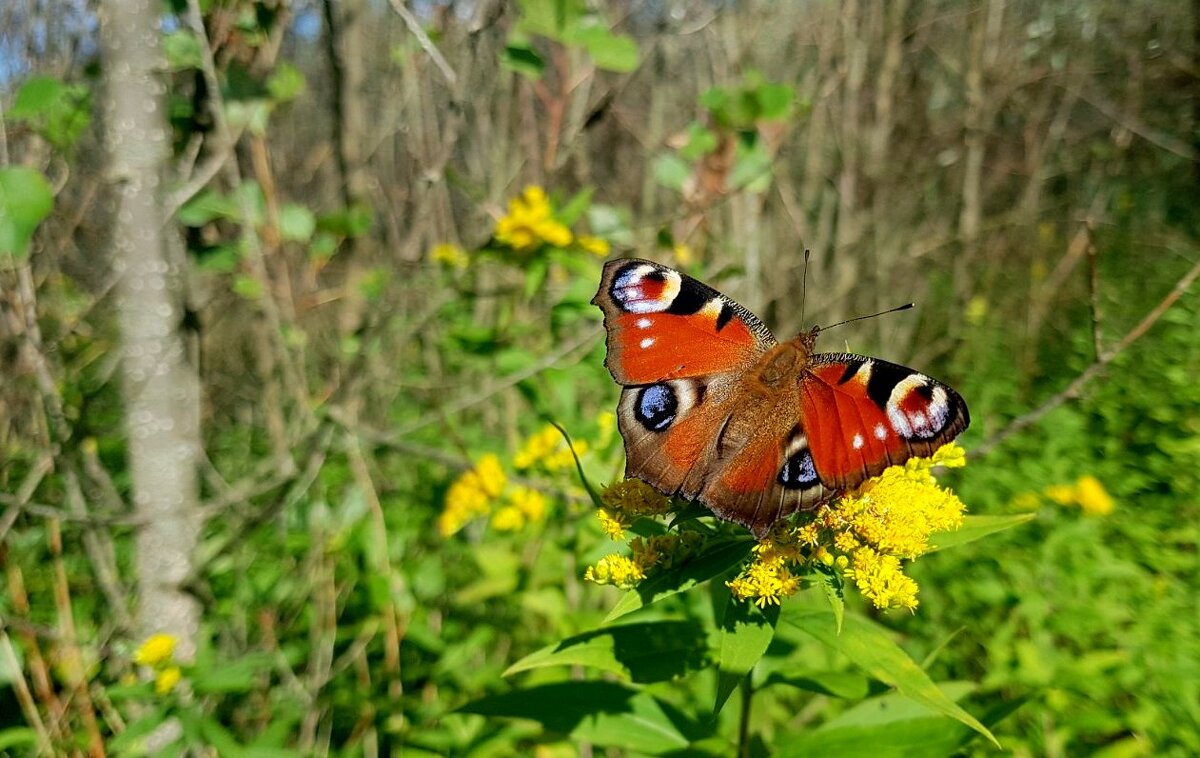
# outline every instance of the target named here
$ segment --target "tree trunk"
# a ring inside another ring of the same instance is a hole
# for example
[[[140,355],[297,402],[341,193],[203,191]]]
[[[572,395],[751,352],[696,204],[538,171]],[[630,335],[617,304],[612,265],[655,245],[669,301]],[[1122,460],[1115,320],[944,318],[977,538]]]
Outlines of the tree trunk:
[[[118,279],[115,293],[123,358],[122,370],[125,417],[135,513],[140,525],[136,540],[136,568],[139,591],[138,626],[142,635],[163,631],[177,638],[177,655],[185,661],[194,655],[200,607],[181,587],[193,568],[193,553],[201,523],[198,501],[196,463],[200,449],[198,376],[188,361],[181,329],[183,319],[184,255],[176,227],[165,216],[165,189],[170,149],[162,74],[166,69],[160,46],[159,25],[160,4],[155,0],[105,0],[100,7],[100,29],[106,85],[106,136],[110,162],[108,176],[116,199],[112,260]]]

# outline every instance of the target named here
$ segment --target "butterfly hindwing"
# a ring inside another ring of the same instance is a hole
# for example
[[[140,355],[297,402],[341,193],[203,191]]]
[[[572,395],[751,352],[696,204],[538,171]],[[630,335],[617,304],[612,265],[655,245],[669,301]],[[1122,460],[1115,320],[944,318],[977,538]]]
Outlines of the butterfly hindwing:
[[[753,314],[715,290],[684,274],[656,263],[639,259],[618,259],[605,265],[600,288],[592,302],[603,310],[607,332],[607,367],[621,385],[641,385],[683,378],[702,377],[724,372],[743,370],[776,341],[769,331]]]
[[[966,429],[970,418],[964,401],[955,390],[913,369],[873,358],[850,354],[813,354],[800,384],[801,410],[817,474],[825,485],[834,490],[848,489],[912,457],[928,455]]]

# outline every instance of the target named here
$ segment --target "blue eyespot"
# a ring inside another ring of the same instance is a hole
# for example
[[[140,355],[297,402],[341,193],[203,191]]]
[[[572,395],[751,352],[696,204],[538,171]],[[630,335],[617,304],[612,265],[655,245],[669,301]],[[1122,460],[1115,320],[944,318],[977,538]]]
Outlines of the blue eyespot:
[[[807,448],[803,448],[788,459],[778,475],[778,482],[787,489],[808,489],[820,484],[811,454]]]
[[[646,428],[652,431],[663,431],[673,423],[678,409],[678,401],[672,388],[666,384],[657,384],[642,389],[637,398],[635,413],[638,421]]]

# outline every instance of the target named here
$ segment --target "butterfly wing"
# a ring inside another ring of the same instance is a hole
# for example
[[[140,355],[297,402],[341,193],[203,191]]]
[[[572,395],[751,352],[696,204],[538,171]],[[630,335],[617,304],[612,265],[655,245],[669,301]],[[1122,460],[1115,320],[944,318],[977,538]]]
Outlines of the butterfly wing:
[[[743,374],[726,374],[713,377],[675,380],[624,389],[619,407],[619,427],[626,444],[627,476],[644,480],[662,492],[699,501],[720,517],[747,527],[760,538],[781,518],[828,498],[833,493],[818,478],[799,417],[800,394],[796,392],[762,394],[753,390],[753,381]]]
[[[826,487],[837,491],[852,488],[891,465],[898,465],[915,456],[927,456],[968,428],[969,414],[963,398],[950,387],[912,369],[874,358],[842,353],[813,355],[800,381],[800,412],[818,477]]]
[[[623,385],[645,385],[677,379],[699,377],[743,370],[776,341],[768,329],[752,313],[710,287],[684,274],[656,263],[639,259],[620,259],[606,263],[599,290],[592,302],[602,308],[607,335],[607,366],[617,382]]]

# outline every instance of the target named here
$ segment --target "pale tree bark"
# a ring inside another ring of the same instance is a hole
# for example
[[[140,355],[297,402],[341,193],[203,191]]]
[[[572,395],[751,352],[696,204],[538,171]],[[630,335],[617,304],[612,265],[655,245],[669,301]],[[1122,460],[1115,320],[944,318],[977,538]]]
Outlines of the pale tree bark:
[[[105,0],[100,7],[100,32],[106,81],[106,136],[110,159],[109,177],[117,204],[112,234],[113,265],[119,280],[115,292],[123,357],[122,370],[125,417],[135,513],[140,524],[136,540],[136,567],[139,595],[137,626],[143,635],[162,631],[178,638],[177,655],[185,661],[193,656],[200,611],[197,601],[181,587],[191,571],[201,519],[198,504],[196,464],[200,449],[198,376],[188,361],[180,328],[183,318],[183,253],[177,230],[165,213],[165,181],[170,153],[163,75],[165,71],[158,29],[158,0]]]

